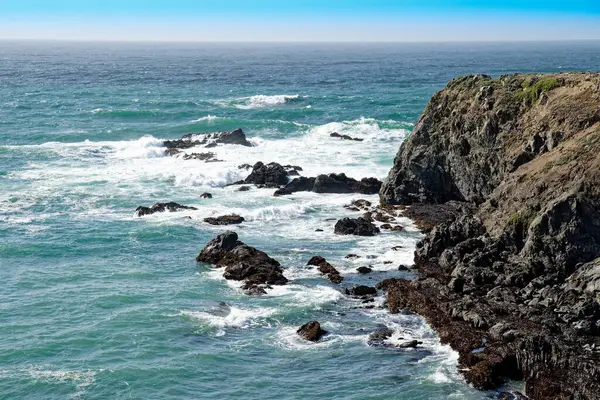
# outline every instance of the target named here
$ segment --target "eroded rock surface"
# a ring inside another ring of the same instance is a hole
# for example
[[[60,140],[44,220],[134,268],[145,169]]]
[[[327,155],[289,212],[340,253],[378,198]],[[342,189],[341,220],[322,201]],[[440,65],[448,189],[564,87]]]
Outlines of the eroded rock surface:
[[[196,259],[197,261],[215,265],[220,268],[224,268],[224,277],[230,280],[245,281],[244,287],[249,293],[259,294],[262,292],[254,287],[267,284],[270,285],[284,285],[288,281],[283,274],[283,269],[278,261],[270,257],[265,253],[238,240],[238,234],[232,231],[226,231],[208,242]]]
[[[600,73],[566,73],[552,75],[509,75],[494,79],[482,75],[457,78],[432,98],[412,133],[402,145],[380,194],[383,205],[398,204],[417,215],[429,234],[418,244],[415,257],[419,280],[389,279],[379,283],[378,288],[386,290],[390,312],[407,309],[424,315],[444,341],[460,353],[459,364],[464,377],[477,388],[494,388],[508,378],[525,380],[527,396],[533,399],[591,399],[600,397],[600,149]]]

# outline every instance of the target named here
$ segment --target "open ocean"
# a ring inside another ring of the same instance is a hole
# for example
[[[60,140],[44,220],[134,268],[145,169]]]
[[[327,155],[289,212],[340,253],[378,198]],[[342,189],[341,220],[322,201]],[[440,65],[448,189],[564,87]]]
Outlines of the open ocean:
[[[479,392],[468,386],[456,371],[457,357],[417,315],[390,315],[384,308],[365,309],[360,301],[345,296],[339,289],[357,283],[372,285],[388,276],[410,277],[411,273],[396,271],[400,264],[412,264],[414,247],[421,235],[410,221],[401,219],[405,232],[388,232],[369,238],[334,236],[335,219],[356,214],[341,207],[356,198],[377,201],[377,196],[302,193],[276,198],[270,188],[238,192],[224,185],[244,178],[249,172],[236,166],[261,161],[302,166],[304,176],[343,172],[354,178],[386,177],[396,153],[431,96],[455,76],[471,73],[553,72],[600,69],[600,42],[497,44],[243,44],[136,44],[0,42],[0,399],[447,399],[494,399],[498,392]],[[291,282],[257,298],[243,294],[238,283],[224,280],[221,271],[194,261],[206,242],[226,229],[201,222],[203,218],[232,212],[242,215],[248,221],[234,228],[242,241],[263,250],[282,263]],[[162,141],[188,133],[232,130],[242,128],[255,147],[224,145],[212,149],[223,162],[208,163],[165,156]],[[396,330],[391,343],[415,338],[425,343],[416,351],[367,346],[367,337],[380,323]],[[134,217],[136,206],[171,201],[198,207],[197,211]],[[347,278],[339,287],[305,265],[310,256],[323,255]],[[331,333],[317,344],[302,341],[294,331],[313,318]],[[342,141],[328,136],[332,131],[360,138],[364,142]],[[355,268],[371,264],[376,272],[359,277]],[[349,252],[363,256],[356,261],[343,258]],[[198,197],[205,190],[214,194],[212,200]]]

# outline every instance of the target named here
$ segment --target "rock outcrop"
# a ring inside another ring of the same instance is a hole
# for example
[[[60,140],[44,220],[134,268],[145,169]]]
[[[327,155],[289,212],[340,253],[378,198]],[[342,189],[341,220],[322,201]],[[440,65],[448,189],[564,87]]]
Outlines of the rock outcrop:
[[[249,293],[258,294],[263,292],[256,287],[262,288],[262,285],[284,285],[288,281],[283,274],[283,269],[278,261],[270,257],[265,253],[238,240],[237,232],[227,231],[210,240],[201,252],[196,259],[196,261],[215,265],[220,268],[224,268],[224,277],[229,280],[245,281],[244,287]]]
[[[257,162],[252,168],[250,175],[242,182],[248,184],[264,185],[267,187],[279,187],[288,183],[288,171],[284,167],[277,163],[273,163],[265,164],[261,162]]]
[[[301,191],[310,191],[318,193],[349,193],[372,194],[378,193],[383,183],[375,178],[364,178],[359,181],[348,177],[344,173],[339,174],[319,175],[316,177],[299,177],[294,179],[284,187],[275,192],[275,196],[286,195]]]
[[[327,332],[321,328],[319,321],[309,321],[309,322],[300,327],[297,331],[297,334],[303,338],[309,341],[316,342],[320,340]]]
[[[319,271],[323,274],[327,276],[330,282],[337,284],[341,283],[344,279],[337,269],[330,264],[326,259],[320,256],[314,256],[308,261],[307,265],[312,266],[316,266]]]
[[[355,219],[351,218],[344,218],[340,220],[335,224],[334,229],[334,234],[345,235],[372,236],[377,234],[381,231],[372,222],[362,217],[360,217]]]
[[[197,208],[190,206],[186,206],[173,202],[166,203],[157,203],[150,207],[141,206],[136,209],[135,213],[139,218],[146,215],[150,215],[159,212],[166,212],[164,211],[174,212],[188,210],[197,210]]]
[[[234,214],[229,214],[231,215],[227,215],[216,217],[209,217],[204,219],[204,223],[205,222],[212,225],[223,225],[242,224],[245,220],[244,218],[238,215]]]
[[[480,75],[457,78],[432,98],[412,133],[402,145],[380,194],[383,205],[405,205],[416,212],[430,232],[417,246],[415,258],[420,280],[388,279],[378,284],[378,288],[387,290],[388,306],[391,312],[407,309],[424,315],[443,340],[460,353],[459,364],[465,378],[477,388],[491,389],[508,379],[525,379],[527,395],[533,399],[592,399],[600,396],[600,73],[566,73],[552,75],[509,75],[495,79]]]
[[[227,144],[240,145],[249,147],[253,145],[247,140],[246,136],[242,130],[238,128],[234,131],[228,132],[206,133],[208,134],[195,133],[187,134],[180,139],[163,141],[163,145],[167,148],[166,153],[169,155],[173,155],[178,154],[178,150],[188,149],[193,147],[202,146],[209,148],[214,147],[219,144]],[[211,153],[203,153],[207,155]]]

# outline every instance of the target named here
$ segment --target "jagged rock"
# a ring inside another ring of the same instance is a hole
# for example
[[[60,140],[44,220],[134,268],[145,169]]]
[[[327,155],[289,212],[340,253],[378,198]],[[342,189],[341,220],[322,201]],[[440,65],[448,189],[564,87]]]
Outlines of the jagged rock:
[[[213,197],[211,193],[205,192],[200,195],[201,198],[204,198],[209,199]]]
[[[326,259],[320,256],[314,256],[308,261],[307,265],[317,266],[317,268],[322,274],[327,275],[329,280],[333,283],[338,284],[342,282],[344,278],[341,275],[338,270],[334,268],[331,264],[326,261]]]
[[[385,341],[390,338],[393,334],[393,330],[384,325],[380,325],[376,331],[370,334],[367,342],[369,346],[377,347],[386,345]],[[389,344],[386,346],[390,346]]]
[[[378,228],[372,223],[361,217],[357,218],[358,219],[345,218],[337,222],[334,228],[334,233],[342,235],[374,236],[380,232],[379,228]]]
[[[212,264],[218,267],[225,267],[224,278],[231,280],[245,281],[245,287],[250,288],[254,285],[268,284],[277,285],[283,285],[288,281],[283,274],[283,270],[278,261],[270,257],[265,253],[238,240],[238,235],[232,231],[227,231],[208,242],[196,259],[197,261]]]
[[[175,212],[185,210],[197,210],[197,208],[190,206],[186,206],[173,202],[166,203],[157,203],[150,207],[141,206],[136,209],[135,213],[139,218],[146,215],[150,215],[157,212],[166,212],[164,211]]]
[[[275,195],[285,195],[301,191],[312,191],[318,193],[350,193],[373,194],[378,192],[382,183],[375,178],[364,178],[358,181],[343,174],[338,174],[320,175],[315,178],[300,177],[295,178],[284,187],[277,191]]]
[[[206,147],[214,147],[218,144],[233,144],[245,146],[253,146],[247,139],[242,129],[237,129],[230,132],[223,132],[204,134],[186,134],[180,139],[163,141],[163,144],[167,149],[169,155],[177,154],[172,150],[181,150],[203,145]]]
[[[218,162],[222,161],[215,158],[216,157],[215,153],[209,152],[205,152],[207,153],[194,153],[184,154],[183,157],[184,160],[198,160],[208,162]]]
[[[277,187],[288,183],[288,173],[284,167],[276,163],[271,163],[266,165],[261,162],[257,162],[253,167],[251,174],[243,182],[247,184],[270,185]]]
[[[318,321],[309,321],[309,322],[300,327],[297,331],[297,334],[303,338],[309,341],[316,342],[320,340],[328,331],[322,330],[320,325]]]
[[[326,260],[324,257],[320,256],[314,256],[308,261],[307,265],[318,266],[322,263],[326,262]]]
[[[204,219],[204,222],[208,223],[212,225],[223,225],[240,224],[246,220],[243,217],[233,214],[229,215],[227,215],[216,217],[209,217]]]
[[[231,144],[240,145],[250,147],[253,145],[247,140],[246,136],[240,128],[230,132],[225,132],[215,133],[207,137],[207,141],[219,144]]]
[[[403,349],[410,348],[416,348],[424,342],[416,340],[411,340],[397,345],[398,348],[405,348]]]
[[[354,138],[348,135],[343,135],[336,132],[334,132],[330,134],[330,137],[338,138],[346,140],[357,141],[362,141],[365,139],[359,138]]]
[[[369,267],[363,266],[357,268],[357,272],[359,272],[361,274],[367,274],[373,271],[373,269]]]
[[[600,255],[600,143],[597,136],[600,125],[600,73],[564,73],[552,75],[507,75],[494,79],[482,75],[457,78],[433,97],[410,135],[402,145],[380,194],[383,205],[404,205],[403,216],[415,219],[428,235],[416,246],[415,261],[418,268],[419,280],[386,279],[376,286],[387,291],[387,303],[391,313],[405,309],[423,315],[446,343],[459,353],[459,366],[467,381],[480,389],[492,389],[508,379],[524,379],[527,395],[534,400],[561,398],[583,399],[600,397],[600,351],[598,347],[600,312],[598,259]]]
[[[378,294],[376,288],[368,286],[362,285],[355,285],[351,288],[344,291],[348,295],[360,297],[363,296],[370,296]]]

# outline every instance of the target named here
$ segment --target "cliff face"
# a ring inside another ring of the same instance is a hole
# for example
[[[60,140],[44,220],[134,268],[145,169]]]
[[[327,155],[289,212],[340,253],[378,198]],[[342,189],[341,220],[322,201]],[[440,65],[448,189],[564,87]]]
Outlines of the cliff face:
[[[446,222],[439,223],[418,246],[415,256],[421,278],[416,281],[388,280],[379,284],[388,290],[389,307],[392,313],[404,307],[424,315],[438,331],[443,340],[458,350],[465,377],[477,387],[491,388],[506,378],[525,378],[528,395],[535,399],[600,399],[600,210],[600,73],[566,73],[553,75],[511,75],[495,79],[485,76],[468,76],[452,80],[445,89],[433,96],[411,135],[403,144],[380,194],[382,203],[409,205],[410,209],[426,204],[441,204],[458,204]]]

